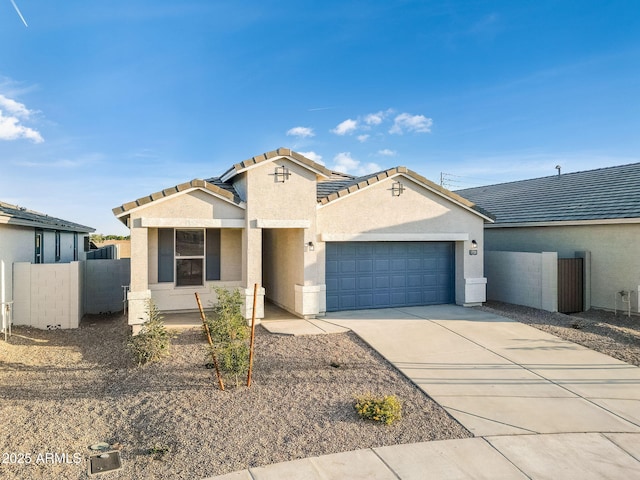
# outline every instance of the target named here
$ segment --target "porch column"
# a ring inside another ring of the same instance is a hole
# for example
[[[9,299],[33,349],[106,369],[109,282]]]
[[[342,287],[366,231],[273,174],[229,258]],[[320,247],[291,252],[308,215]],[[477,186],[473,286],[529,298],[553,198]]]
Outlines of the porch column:
[[[265,291],[262,285],[262,229],[254,226],[249,222],[242,232],[242,241],[243,245],[242,252],[242,282],[245,287],[241,292],[244,297],[242,312],[246,319],[251,319],[253,314],[253,304],[254,286],[257,282],[259,286],[256,302],[256,318],[258,321],[264,317],[264,299]]]
[[[151,293],[149,289],[148,274],[149,263],[148,258],[148,229],[141,226],[141,219],[131,219],[131,266],[130,289],[128,293],[128,324],[132,325],[134,334],[138,333],[141,327],[141,324],[148,320],[147,302],[151,297]]]

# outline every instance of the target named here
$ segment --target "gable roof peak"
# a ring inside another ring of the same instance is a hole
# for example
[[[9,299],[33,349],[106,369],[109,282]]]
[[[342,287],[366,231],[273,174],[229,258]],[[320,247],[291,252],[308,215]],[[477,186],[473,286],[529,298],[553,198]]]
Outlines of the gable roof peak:
[[[280,148],[252,157],[251,158],[235,164],[220,177],[222,181],[228,181],[237,175],[259,164],[279,158],[286,157],[310,170],[314,171],[318,174],[327,178],[331,177],[332,171],[299,153],[285,147]]]

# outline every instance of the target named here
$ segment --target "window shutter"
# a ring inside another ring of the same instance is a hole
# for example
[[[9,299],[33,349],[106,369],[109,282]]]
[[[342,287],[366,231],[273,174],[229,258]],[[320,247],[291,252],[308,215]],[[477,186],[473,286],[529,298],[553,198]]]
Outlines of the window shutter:
[[[206,234],[206,280],[210,281],[213,280],[220,280],[220,248],[221,244],[220,237],[220,229],[207,229]]]
[[[158,282],[174,282],[174,268],[173,264],[174,256],[174,229],[158,229]]]

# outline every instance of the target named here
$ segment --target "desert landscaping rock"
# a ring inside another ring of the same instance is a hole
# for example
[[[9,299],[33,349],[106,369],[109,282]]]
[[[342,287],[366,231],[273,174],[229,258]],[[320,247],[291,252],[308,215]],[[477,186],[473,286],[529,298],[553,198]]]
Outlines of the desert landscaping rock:
[[[126,354],[127,326],[123,316],[85,318],[78,330],[45,331],[17,326],[9,342],[0,341],[0,445],[2,452],[31,455],[31,464],[8,463],[0,466],[2,479],[89,478],[87,466],[91,446],[101,442],[120,448],[123,468],[117,472],[100,474],[100,479],[202,478],[285,461],[361,449],[434,440],[468,438],[470,433],[352,333],[295,337],[270,334],[258,327],[252,388],[237,387],[227,378],[228,391],[218,391],[214,370],[208,369],[203,337],[198,328],[181,332],[173,341],[171,357],[160,363],[137,369]],[[480,308],[514,319],[638,366],[640,359],[640,319],[595,310],[572,316],[492,302]],[[354,396],[366,393],[397,395],[403,402],[403,420],[390,426],[360,420],[353,408]],[[71,462],[35,463],[36,456],[49,452]]]
[[[0,438],[2,452],[30,453],[32,459],[40,452],[81,454],[82,463],[30,464],[2,464],[2,479],[69,479],[88,478],[87,460],[93,452],[90,447],[100,442],[121,445],[122,470],[100,474],[100,479],[163,479],[200,478],[273,463],[357,449],[433,440],[471,437],[468,432],[368,346],[351,333],[295,337],[270,334],[258,327],[252,387],[235,387],[233,379],[227,379],[225,393],[218,390],[214,371],[206,368],[205,341],[199,329],[183,331],[173,341],[171,358],[139,369],[129,360],[124,347],[127,337],[126,319],[118,316],[85,318],[80,329],[51,331],[17,327],[8,343],[0,340],[0,422],[3,434]],[[367,392],[395,395],[403,401],[403,419],[390,427],[360,419],[353,408],[354,397]]]

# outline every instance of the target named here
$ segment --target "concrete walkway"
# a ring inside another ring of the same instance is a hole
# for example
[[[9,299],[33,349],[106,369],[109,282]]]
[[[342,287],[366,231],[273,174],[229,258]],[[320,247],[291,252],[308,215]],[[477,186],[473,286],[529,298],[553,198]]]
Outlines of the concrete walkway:
[[[327,315],[321,322],[353,330],[473,433],[477,438],[393,446],[329,455],[251,469],[215,478],[222,479],[423,479],[527,478],[540,479],[619,479],[640,478],[640,369],[506,318],[462,307],[445,305],[334,313]]]

